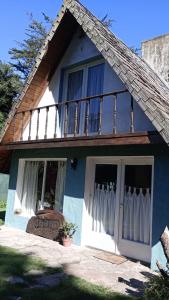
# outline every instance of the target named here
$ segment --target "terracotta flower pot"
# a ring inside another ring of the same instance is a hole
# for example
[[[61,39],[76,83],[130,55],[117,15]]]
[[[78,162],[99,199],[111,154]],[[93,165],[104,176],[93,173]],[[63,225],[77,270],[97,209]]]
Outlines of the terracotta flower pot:
[[[70,247],[72,243],[72,239],[69,237],[64,237],[66,238],[62,238],[62,243],[64,247]]]

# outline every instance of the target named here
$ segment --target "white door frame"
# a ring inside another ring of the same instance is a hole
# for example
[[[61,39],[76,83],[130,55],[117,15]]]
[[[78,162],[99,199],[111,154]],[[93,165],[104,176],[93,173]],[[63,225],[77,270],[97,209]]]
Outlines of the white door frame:
[[[88,212],[86,208],[89,202],[89,198],[91,194],[91,188],[92,188],[91,184],[95,171],[94,165],[99,164],[117,164],[118,169],[117,180],[117,202],[120,198],[120,202],[116,210],[116,216],[115,221],[114,236],[116,244],[115,250],[116,254],[122,254],[122,250],[123,246],[126,251],[123,251],[123,255],[127,255],[127,251],[131,257],[145,261],[150,262],[151,258],[152,231],[152,220],[153,198],[153,193],[154,171],[154,156],[112,156],[107,157],[103,156],[104,157],[87,157],[86,162],[85,186],[84,201],[83,209],[82,226],[82,240],[81,244],[86,246],[87,242],[87,238],[90,229],[88,223],[89,217]],[[122,234],[122,218],[123,208],[122,204],[123,198],[123,194],[122,196],[123,190],[122,185],[124,185],[124,177],[125,165],[143,165],[147,164],[152,166],[151,191],[151,214],[150,237],[150,245],[145,246],[140,243],[130,242],[130,245],[133,245],[131,252],[127,247],[126,241],[121,238],[120,234]],[[118,246],[120,241],[120,247]],[[143,246],[144,248],[145,251],[143,251]]]

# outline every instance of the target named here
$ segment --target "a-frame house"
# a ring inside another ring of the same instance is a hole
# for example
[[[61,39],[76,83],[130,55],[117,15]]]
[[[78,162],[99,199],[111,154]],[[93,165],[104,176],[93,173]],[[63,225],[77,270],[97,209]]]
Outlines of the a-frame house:
[[[169,221],[169,87],[151,68],[144,60],[134,53],[80,3],[74,0],[65,0],[41,51],[20,97],[11,112],[1,135],[0,152],[2,158],[0,162],[1,172],[7,170],[8,163],[10,156],[10,178],[6,218],[6,225],[16,227],[25,230],[29,219],[40,209],[47,208],[61,211],[66,219],[76,224],[78,228],[74,241],[77,245],[86,245],[123,255],[151,263],[154,268],[157,257],[161,256],[162,250],[159,240],[160,235]]]

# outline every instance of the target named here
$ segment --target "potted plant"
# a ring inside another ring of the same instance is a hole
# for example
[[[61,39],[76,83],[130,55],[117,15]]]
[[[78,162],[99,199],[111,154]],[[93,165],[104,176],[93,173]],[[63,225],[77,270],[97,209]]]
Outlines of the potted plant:
[[[72,238],[75,233],[77,229],[77,226],[75,224],[67,222],[64,222],[62,226],[60,228],[59,233],[63,246],[67,247],[71,246],[72,242]]]

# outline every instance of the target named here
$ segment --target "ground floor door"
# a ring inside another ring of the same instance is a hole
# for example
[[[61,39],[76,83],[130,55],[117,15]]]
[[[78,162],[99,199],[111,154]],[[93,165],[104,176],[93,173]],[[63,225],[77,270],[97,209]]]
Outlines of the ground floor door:
[[[85,238],[85,244],[90,246],[137,259],[149,262],[151,258],[151,226],[152,204],[152,177],[153,159],[150,157],[139,157],[103,158],[87,158],[85,205],[86,209],[85,228],[84,232]]]

